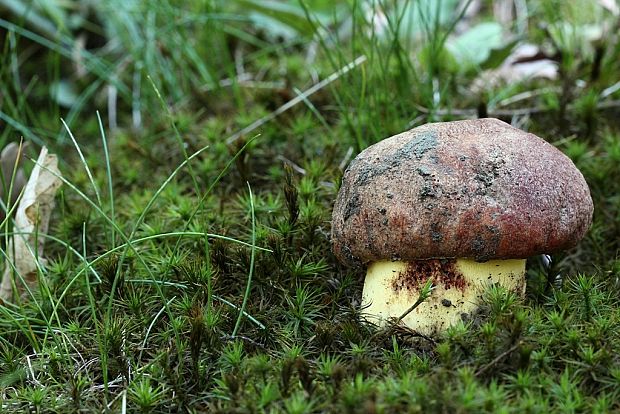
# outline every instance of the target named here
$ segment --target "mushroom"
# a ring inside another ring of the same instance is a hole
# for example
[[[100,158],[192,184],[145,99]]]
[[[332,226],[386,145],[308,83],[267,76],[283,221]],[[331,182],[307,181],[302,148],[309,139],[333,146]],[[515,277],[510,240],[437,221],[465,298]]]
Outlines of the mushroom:
[[[346,169],[334,208],[332,220],[333,253],[346,265],[368,265],[362,296],[362,303],[370,319],[384,325],[389,318],[399,317],[415,303],[423,286],[431,278],[434,287],[430,297],[403,318],[403,322],[412,329],[427,335],[437,334],[476,310],[485,287],[495,283],[523,295],[525,291],[525,266],[527,257],[571,248],[581,239],[592,223],[593,205],[588,187],[582,175],[569,158],[543,139],[515,128],[497,119],[480,119],[428,124],[386,139],[362,151]]]

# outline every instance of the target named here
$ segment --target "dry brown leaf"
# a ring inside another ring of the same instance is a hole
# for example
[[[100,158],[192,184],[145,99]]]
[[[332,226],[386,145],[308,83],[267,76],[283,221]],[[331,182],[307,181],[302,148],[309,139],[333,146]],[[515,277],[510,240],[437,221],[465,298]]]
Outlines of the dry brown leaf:
[[[514,84],[536,78],[556,79],[558,76],[558,63],[546,57],[541,51],[539,47],[531,44],[521,44],[513,50],[511,54],[498,68],[484,71],[476,78],[472,84],[472,90],[477,93],[488,90],[506,84]]]
[[[30,288],[36,287],[38,271],[42,263],[43,252],[45,239],[42,235],[46,234],[48,230],[50,217],[54,207],[54,198],[62,183],[56,155],[48,153],[47,148],[42,147],[39,157],[27,183],[15,214],[14,234],[7,247],[7,254],[2,282],[0,286],[0,298],[5,301],[11,301],[15,292],[19,296],[23,294],[25,289],[23,282],[27,283]]]
[[[616,16],[620,15],[620,8],[616,0],[598,0],[599,4],[610,12],[615,16]]]

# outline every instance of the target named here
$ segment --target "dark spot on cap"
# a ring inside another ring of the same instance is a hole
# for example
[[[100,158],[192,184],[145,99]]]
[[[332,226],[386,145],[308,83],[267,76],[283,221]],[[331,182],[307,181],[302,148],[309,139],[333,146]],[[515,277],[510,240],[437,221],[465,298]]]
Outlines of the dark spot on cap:
[[[368,163],[361,166],[355,181],[355,186],[362,186],[367,184],[376,177],[384,175],[387,171],[393,171],[405,162],[415,159],[420,160],[427,152],[432,150],[437,147],[438,143],[437,137],[437,133],[433,131],[427,131],[414,136],[412,140],[386,157],[375,158],[374,162]]]
[[[435,222],[432,222],[430,228],[431,226],[431,237],[432,241],[437,243],[442,241],[443,239],[443,235],[442,235],[439,223]]]
[[[423,166],[418,167],[416,170],[419,175],[423,177],[426,177],[431,175],[431,172],[427,167],[422,165]]]
[[[346,222],[351,216],[359,213],[361,204],[359,194],[355,194],[355,195],[351,197],[346,206],[343,218]]]
[[[409,154],[413,154],[417,159],[421,159],[425,153],[434,149],[438,144],[437,138],[437,134],[433,131],[426,131],[416,137],[403,147],[404,148],[396,153],[401,151],[408,155]]]
[[[420,200],[422,200],[428,197],[435,197],[437,196],[437,192],[432,182],[428,181],[426,181],[420,190],[419,196]]]

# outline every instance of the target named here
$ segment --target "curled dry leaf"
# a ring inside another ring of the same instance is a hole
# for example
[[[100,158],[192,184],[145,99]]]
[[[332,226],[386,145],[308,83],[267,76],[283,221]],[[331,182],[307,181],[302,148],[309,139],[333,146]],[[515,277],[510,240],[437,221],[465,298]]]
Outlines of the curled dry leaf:
[[[541,51],[539,47],[531,44],[521,44],[515,48],[505,61],[496,69],[483,71],[474,81],[472,85],[472,90],[476,92],[486,91],[504,84],[513,84],[535,78],[544,78],[552,80],[556,79],[558,75],[558,63],[550,59]]]
[[[620,8],[616,0],[598,0],[599,4],[604,8],[610,12],[611,12],[613,16],[617,16],[620,15]]]
[[[56,155],[48,153],[47,148],[43,147],[36,164],[25,187],[24,192],[15,214],[14,235],[9,241],[2,283],[0,287],[0,298],[5,301],[10,301],[14,294],[21,295],[25,289],[24,282],[31,288],[36,287],[38,271],[41,265],[45,239],[42,235],[46,234],[48,230],[50,217],[54,207],[54,197],[62,183]]]

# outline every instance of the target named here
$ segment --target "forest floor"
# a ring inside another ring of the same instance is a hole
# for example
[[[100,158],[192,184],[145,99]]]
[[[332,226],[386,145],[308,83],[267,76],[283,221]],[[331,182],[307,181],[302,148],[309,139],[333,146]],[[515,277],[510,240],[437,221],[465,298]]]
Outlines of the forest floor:
[[[620,412],[620,49],[618,10],[609,1],[470,1],[412,2],[319,1],[287,2],[240,0],[220,1],[68,2],[45,0],[24,11],[13,1],[0,1],[0,36],[5,51],[0,55],[0,144],[26,139],[31,160],[43,144],[59,157],[64,180],[51,219],[38,286],[0,308],[0,402],[2,412],[233,412],[342,413],[461,412]],[[379,140],[429,122],[476,118],[492,116],[539,135],[568,155],[587,179],[595,206],[593,225],[578,247],[553,254],[551,267],[537,257],[528,260],[526,297],[495,288],[488,289],[477,317],[452,327],[438,338],[427,338],[403,327],[384,331],[365,320],[360,304],[365,269],[343,267],[331,253],[330,216],[345,167],[360,151]],[[5,247],[11,235],[11,221],[4,221]],[[33,161],[25,160],[24,169],[32,171]]]

